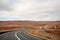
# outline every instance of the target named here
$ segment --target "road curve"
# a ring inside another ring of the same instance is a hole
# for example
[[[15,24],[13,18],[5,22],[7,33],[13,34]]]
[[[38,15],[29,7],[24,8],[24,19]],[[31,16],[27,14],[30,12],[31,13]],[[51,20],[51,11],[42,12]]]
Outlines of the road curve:
[[[29,35],[26,34],[24,30],[20,30],[18,31],[14,31],[5,33],[0,35],[0,40],[42,40],[42,39]]]

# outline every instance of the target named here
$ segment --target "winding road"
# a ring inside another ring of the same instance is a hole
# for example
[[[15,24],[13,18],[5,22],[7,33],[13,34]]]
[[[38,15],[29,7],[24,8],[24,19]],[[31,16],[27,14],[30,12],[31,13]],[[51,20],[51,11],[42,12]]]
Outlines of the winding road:
[[[18,30],[20,31],[13,31],[5,33],[0,35],[0,40],[43,40],[41,39],[28,34],[26,34],[26,31],[22,30]]]

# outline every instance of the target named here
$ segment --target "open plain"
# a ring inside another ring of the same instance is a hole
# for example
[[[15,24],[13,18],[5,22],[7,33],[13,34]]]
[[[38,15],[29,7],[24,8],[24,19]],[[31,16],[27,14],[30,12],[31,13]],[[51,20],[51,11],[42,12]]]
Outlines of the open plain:
[[[6,31],[19,30],[24,29],[28,29],[28,31],[26,33],[30,35],[36,36],[37,37],[42,38],[46,40],[60,40],[60,21],[0,21],[0,32]]]

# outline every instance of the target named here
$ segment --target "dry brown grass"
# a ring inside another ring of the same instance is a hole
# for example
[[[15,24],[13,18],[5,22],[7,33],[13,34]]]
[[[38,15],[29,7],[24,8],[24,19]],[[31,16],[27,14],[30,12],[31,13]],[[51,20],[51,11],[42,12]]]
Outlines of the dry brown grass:
[[[11,27],[0,27],[0,31],[6,31],[4,30],[8,31],[9,29],[9,31],[14,30],[19,30],[24,28],[20,27],[17,27],[13,26]]]
[[[24,29],[25,28],[30,29],[27,33],[38,37],[43,38],[47,40],[60,40],[60,30],[56,30],[56,29],[60,29],[60,20],[59,22],[55,22],[51,21],[50,22],[46,21],[0,21],[0,30],[17,30]],[[51,30],[52,29],[54,30]],[[45,31],[44,32],[44,30],[45,30]],[[58,35],[59,35],[59,36],[58,37]]]
[[[47,40],[60,40],[60,37],[56,35],[49,33],[48,33],[44,31],[36,30],[34,30],[30,29],[32,30],[26,32],[29,34],[40,38]]]

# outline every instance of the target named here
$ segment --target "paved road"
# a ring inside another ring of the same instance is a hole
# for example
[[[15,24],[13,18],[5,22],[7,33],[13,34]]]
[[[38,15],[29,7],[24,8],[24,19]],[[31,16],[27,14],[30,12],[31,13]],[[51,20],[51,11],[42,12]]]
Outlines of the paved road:
[[[0,40],[43,40],[41,39],[36,37],[26,34],[24,30],[20,30],[18,31],[14,31],[5,33],[0,35]]]

